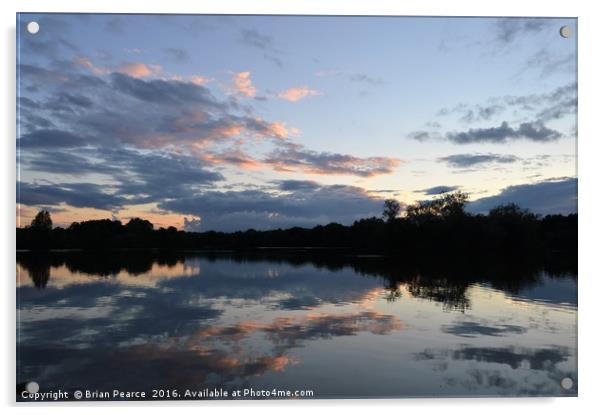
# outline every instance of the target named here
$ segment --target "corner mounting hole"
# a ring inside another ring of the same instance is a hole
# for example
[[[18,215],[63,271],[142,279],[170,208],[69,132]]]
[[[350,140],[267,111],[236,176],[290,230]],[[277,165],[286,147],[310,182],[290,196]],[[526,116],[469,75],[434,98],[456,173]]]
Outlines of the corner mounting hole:
[[[572,388],[573,386],[573,382],[571,378],[567,377],[566,377],[561,380],[561,386],[566,390],[568,390]]]
[[[560,35],[564,38],[568,38],[571,36],[572,32],[571,28],[568,26],[562,26],[559,31]]]
[[[27,24],[27,30],[30,34],[34,34],[38,33],[39,29],[40,29],[39,25],[36,21],[32,21]]]
[[[36,382],[32,381],[27,383],[26,388],[27,392],[34,394],[38,392],[39,390],[39,384]]]

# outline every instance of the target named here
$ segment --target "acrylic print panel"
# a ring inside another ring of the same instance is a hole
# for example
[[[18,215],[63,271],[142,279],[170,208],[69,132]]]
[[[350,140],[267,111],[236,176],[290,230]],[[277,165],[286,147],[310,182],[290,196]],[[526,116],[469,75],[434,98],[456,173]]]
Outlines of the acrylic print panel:
[[[16,400],[300,399],[437,397],[576,396],[577,379],[576,18],[507,18],[53,14],[19,14],[18,21],[17,375]]]

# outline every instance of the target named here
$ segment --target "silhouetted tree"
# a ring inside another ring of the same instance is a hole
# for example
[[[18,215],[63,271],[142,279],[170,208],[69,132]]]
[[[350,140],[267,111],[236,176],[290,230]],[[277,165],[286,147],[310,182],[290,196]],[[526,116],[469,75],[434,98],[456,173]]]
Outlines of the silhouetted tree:
[[[527,209],[520,208],[517,204],[513,203],[508,203],[508,204],[496,206],[489,211],[489,217],[496,219],[503,219],[501,218],[517,220],[518,219],[535,219],[536,215],[532,213]]]
[[[52,220],[49,212],[45,210],[40,210],[30,224],[30,228],[37,230],[52,230]]]
[[[127,231],[138,232],[149,232],[153,230],[154,226],[150,221],[138,218],[132,218],[125,226]]]
[[[468,194],[460,191],[453,193],[448,193],[444,195],[440,198],[441,210],[441,215],[445,217],[460,216],[465,215],[464,209],[467,202],[469,198]]]
[[[387,199],[384,203],[383,217],[387,222],[391,222],[400,215],[401,209],[401,205],[397,200],[393,199]]]
[[[435,199],[430,201],[419,201],[412,205],[407,207],[407,215],[409,219],[416,220],[427,219],[431,217],[450,217],[465,215],[464,208],[468,200],[468,194],[459,191],[454,193],[449,193],[439,196]]]

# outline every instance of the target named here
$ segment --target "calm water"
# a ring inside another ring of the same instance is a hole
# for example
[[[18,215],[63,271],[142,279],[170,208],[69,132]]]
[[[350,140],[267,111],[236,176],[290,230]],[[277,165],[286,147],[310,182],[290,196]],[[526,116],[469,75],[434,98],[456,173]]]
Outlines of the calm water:
[[[540,267],[424,269],[408,267],[379,257],[283,255],[246,257],[195,254],[167,255],[131,253],[96,255],[79,253],[17,254],[18,343],[17,382],[38,381],[42,391],[87,389],[124,390],[238,388],[313,390],[315,398],[350,397],[461,396],[574,396],[577,392],[576,326],[577,314],[577,280],[574,272]],[[569,376],[575,383],[569,391],[562,388],[559,382]]]

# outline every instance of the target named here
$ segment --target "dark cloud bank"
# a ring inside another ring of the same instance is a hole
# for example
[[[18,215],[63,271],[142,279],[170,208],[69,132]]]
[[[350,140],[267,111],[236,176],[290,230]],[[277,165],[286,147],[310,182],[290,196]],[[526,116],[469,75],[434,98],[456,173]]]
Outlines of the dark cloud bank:
[[[539,183],[510,186],[506,188],[498,195],[482,198],[473,202],[468,205],[468,211],[475,213],[486,213],[492,208],[501,204],[511,203],[515,203],[536,213],[541,214],[568,214],[577,212],[577,178],[563,178],[561,179],[544,181]]]
[[[519,160],[518,157],[511,155],[489,154],[456,154],[439,158],[438,161],[447,163],[450,167],[459,168],[466,168],[478,165],[497,163],[513,163]]]

